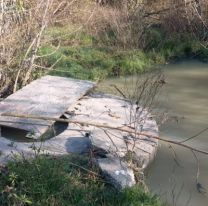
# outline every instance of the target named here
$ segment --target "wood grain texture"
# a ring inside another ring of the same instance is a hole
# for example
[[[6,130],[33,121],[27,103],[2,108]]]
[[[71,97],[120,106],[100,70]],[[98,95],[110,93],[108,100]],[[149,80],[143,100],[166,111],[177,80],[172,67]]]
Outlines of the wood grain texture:
[[[90,90],[96,85],[92,82],[67,78],[51,76],[46,76],[34,81],[25,87],[10,96],[4,100],[0,102],[0,121],[0,125],[25,130],[33,134],[33,138],[38,138],[46,132],[53,123],[53,121],[37,120],[33,120],[21,118],[9,117],[5,117],[1,116],[4,113],[14,113],[28,115],[43,115],[49,117],[59,118],[67,109],[74,104]]]

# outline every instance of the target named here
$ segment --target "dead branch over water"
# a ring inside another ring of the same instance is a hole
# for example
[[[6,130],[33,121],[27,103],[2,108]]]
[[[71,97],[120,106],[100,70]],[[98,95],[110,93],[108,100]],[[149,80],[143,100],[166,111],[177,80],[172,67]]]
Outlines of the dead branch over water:
[[[91,122],[69,120],[67,119],[53,118],[42,116],[25,115],[17,114],[10,114],[4,113],[6,114],[2,114],[2,116],[13,117],[23,118],[32,119],[36,119],[49,121],[53,121],[67,123],[72,123],[77,124],[90,126],[94,126],[100,128],[110,129],[128,133],[130,134],[143,135],[153,139],[156,139],[164,142],[169,143],[180,146],[202,154],[208,155],[208,151],[203,150],[190,146],[179,141],[169,140],[162,138],[158,136],[154,136],[150,135],[146,132],[138,132],[134,130],[124,126],[122,127],[114,127],[109,125],[93,123]]]

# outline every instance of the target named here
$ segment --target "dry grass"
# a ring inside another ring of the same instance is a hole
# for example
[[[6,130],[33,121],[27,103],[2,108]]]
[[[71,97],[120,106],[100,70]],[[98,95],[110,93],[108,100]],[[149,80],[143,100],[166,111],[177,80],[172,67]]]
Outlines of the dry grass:
[[[156,10],[152,4],[146,6],[138,1],[134,0],[128,0],[114,1],[103,1],[99,4],[92,0],[64,0],[60,1],[56,0],[49,0],[45,1],[39,0],[35,1],[23,0],[18,1],[12,0],[5,0],[0,12],[0,98],[5,96],[20,88],[38,76],[43,72],[50,70],[52,68],[46,68],[44,63],[43,57],[38,56],[39,49],[46,43],[57,47],[61,45],[62,37],[54,39],[44,35],[44,31],[50,26],[62,27],[75,26],[73,31],[75,39],[70,45],[76,44],[76,34],[84,31],[93,37],[93,44],[97,46],[103,46],[119,51],[143,49],[150,45],[146,38],[146,33],[155,23],[160,24],[167,36],[177,33],[187,33],[196,38],[206,41],[207,37],[207,31],[206,12],[205,7],[200,7],[195,3],[184,4],[189,1],[180,0],[178,3],[171,4],[164,10]],[[58,62],[54,62],[53,67]],[[154,36],[149,38],[147,39],[155,38]]]
[[[42,46],[43,42],[43,35],[48,26],[58,21],[62,21],[62,17],[65,16],[66,10],[62,7],[68,9],[70,5],[65,5],[65,1],[55,1],[49,0],[45,1],[39,0],[35,1],[23,0],[18,1],[12,0],[6,0],[2,2],[0,9],[0,97],[3,97],[15,91],[28,83],[28,82],[37,77],[39,71],[46,69],[38,64],[41,58],[38,54],[38,49]]]

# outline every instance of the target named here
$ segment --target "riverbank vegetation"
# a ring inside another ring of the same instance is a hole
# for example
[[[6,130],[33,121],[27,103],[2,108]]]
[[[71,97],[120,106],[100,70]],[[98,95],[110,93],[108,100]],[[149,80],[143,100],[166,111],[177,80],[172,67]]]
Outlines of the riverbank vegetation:
[[[159,65],[165,64],[170,61],[182,58],[198,58],[203,61],[208,61],[207,38],[207,11],[203,11],[205,7],[194,1],[182,1],[167,4],[163,7],[155,8],[153,3],[138,3],[138,1],[128,1],[124,0],[114,1],[101,0],[97,1],[90,0],[76,1],[27,1],[21,0],[17,1],[9,0],[1,4],[0,27],[1,40],[0,45],[0,98],[5,97],[21,88],[33,80],[43,75],[48,74],[64,76],[82,79],[99,80],[110,77],[140,73]],[[120,192],[116,191],[95,174],[99,174],[98,170],[89,164],[89,160],[79,160],[78,156],[71,166],[72,157],[62,158],[50,158],[40,156],[36,159],[13,162],[7,166],[0,169],[0,205],[14,205],[18,206],[25,205],[77,205],[141,205],[156,206],[160,205],[157,199],[144,191],[140,186]],[[93,169],[93,173],[88,171]],[[206,0],[201,2],[205,4]]]
[[[62,24],[57,24],[46,32],[47,36],[51,36],[51,38],[60,41],[61,47],[57,53],[49,57],[46,61],[50,66],[59,60],[52,74],[64,76],[69,76],[77,78],[96,80],[114,76],[127,75],[135,73],[143,72],[147,69],[173,61],[184,58],[196,58],[204,61],[208,61],[208,51],[206,47],[206,35],[204,32],[206,28],[206,22],[196,15],[190,19],[191,12],[195,7],[186,8],[184,5],[181,9],[169,8],[166,13],[152,15],[142,11],[141,5],[132,5],[132,8],[126,8],[124,3],[123,7],[106,3],[96,7],[88,2],[80,7],[84,10],[75,12],[75,16],[71,17],[72,23]],[[42,51],[45,56],[54,49],[51,45],[47,45]],[[189,10],[190,13],[182,14],[185,10]],[[150,20],[152,17],[159,18],[159,20]],[[74,24],[74,17],[77,21]],[[148,14],[151,17],[147,18]],[[80,16],[84,16],[82,19]]]
[[[128,205],[137,206],[161,206],[161,205],[157,197],[151,195],[143,190],[141,186],[137,186],[119,192],[114,189],[109,183],[104,181],[100,175],[98,168],[91,166],[90,158],[77,155],[70,155],[72,156],[53,158],[54,157],[39,156],[32,160],[23,160],[15,162],[11,162],[5,167],[0,167],[0,205],[5,206],[22,206],[26,205],[43,206],[67,206],[71,205],[75,206],[105,206],[130,206]]]
[[[123,76],[137,73],[141,73],[152,67],[159,66],[164,64],[182,59],[198,59],[206,62],[208,57],[208,51],[200,41],[192,38],[188,35],[172,36],[170,38],[166,38],[164,33],[159,29],[152,28],[148,31],[149,33],[147,38],[153,38],[155,42],[149,42],[147,47],[143,50],[135,48],[128,48],[126,49],[108,46],[104,44],[99,45],[94,37],[87,34],[82,35],[77,37],[80,45],[73,46],[65,44],[55,54],[50,56],[45,59],[45,64],[49,67],[53,66],[54,62],[57,62],[55,68],[49,73],[55,75],[66,76],[75,78],[95,80],[102,79],[109,77]],[[52,46],[43,46],[40,51],[41,55],[46,55],[51,53],[55,48]],[[56,31],[53,36],[59,35],[63,28],[54,28]]]
[[[0,96],[4,97],[20,88],[39,76],[49,73],[51,74],[85,79],[98,80],[108,77],[132,74],[136,72],[142,72],[149,68],[182,58],[198,58],[203,61],[207,61],[208,57],[207,42],[207,4],[205,0],[200,3],[196,3],[199,1],[185,1],[181,0],[174,3],[171,1],[162,1],[155,3],[150,0],[142,2],[132,0],[110,1],[105,0],[97,1],[92,0],[74,1],[53,1],[49,0],[44,2],[38,1],[26,1],[5,1],[2,8],[1,21],[1,46],[0,61],[1,66],[0,75]]]

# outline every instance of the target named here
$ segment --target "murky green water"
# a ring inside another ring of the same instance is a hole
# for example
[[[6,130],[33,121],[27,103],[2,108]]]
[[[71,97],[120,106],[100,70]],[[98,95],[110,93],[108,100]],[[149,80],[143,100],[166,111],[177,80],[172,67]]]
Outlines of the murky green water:
[[[185,61],[165,66],[164,71],[167,83],[161,93],[157,104],[159,109],[169,112],[169,116],[178,117],[174,118],[162,125],[160,136],[164,138],[169,138],[177,140],[181,139],[185,139],[208,127],[208,65],[197,61]],[[160,195],[163,201],[167,201],[170,205],[185,206],[208,206],[208,156],[197,154],[199,162],[199,176],[198,180],[203,187],[200,193],[196,186],[197,166],[197,162],[191,151],[186,150],[183,148],[174,146],[174,150],[177,157],[177,161],[174,160],[173,150],[166,144],[160,142],[160,147],[155,161],[148,170],[147,177],[147,182],[151,191]],[[208,151],[208,130],[187,143],[190,145]],[[128,83],[134,81],[134,77],[129,77],[127,81],[123,79],[111,79],[101,84],[100,89],[103,90],[110,90],[109,84],[115,84],[122,88],[123,84],[131,89],[131,84]]]

